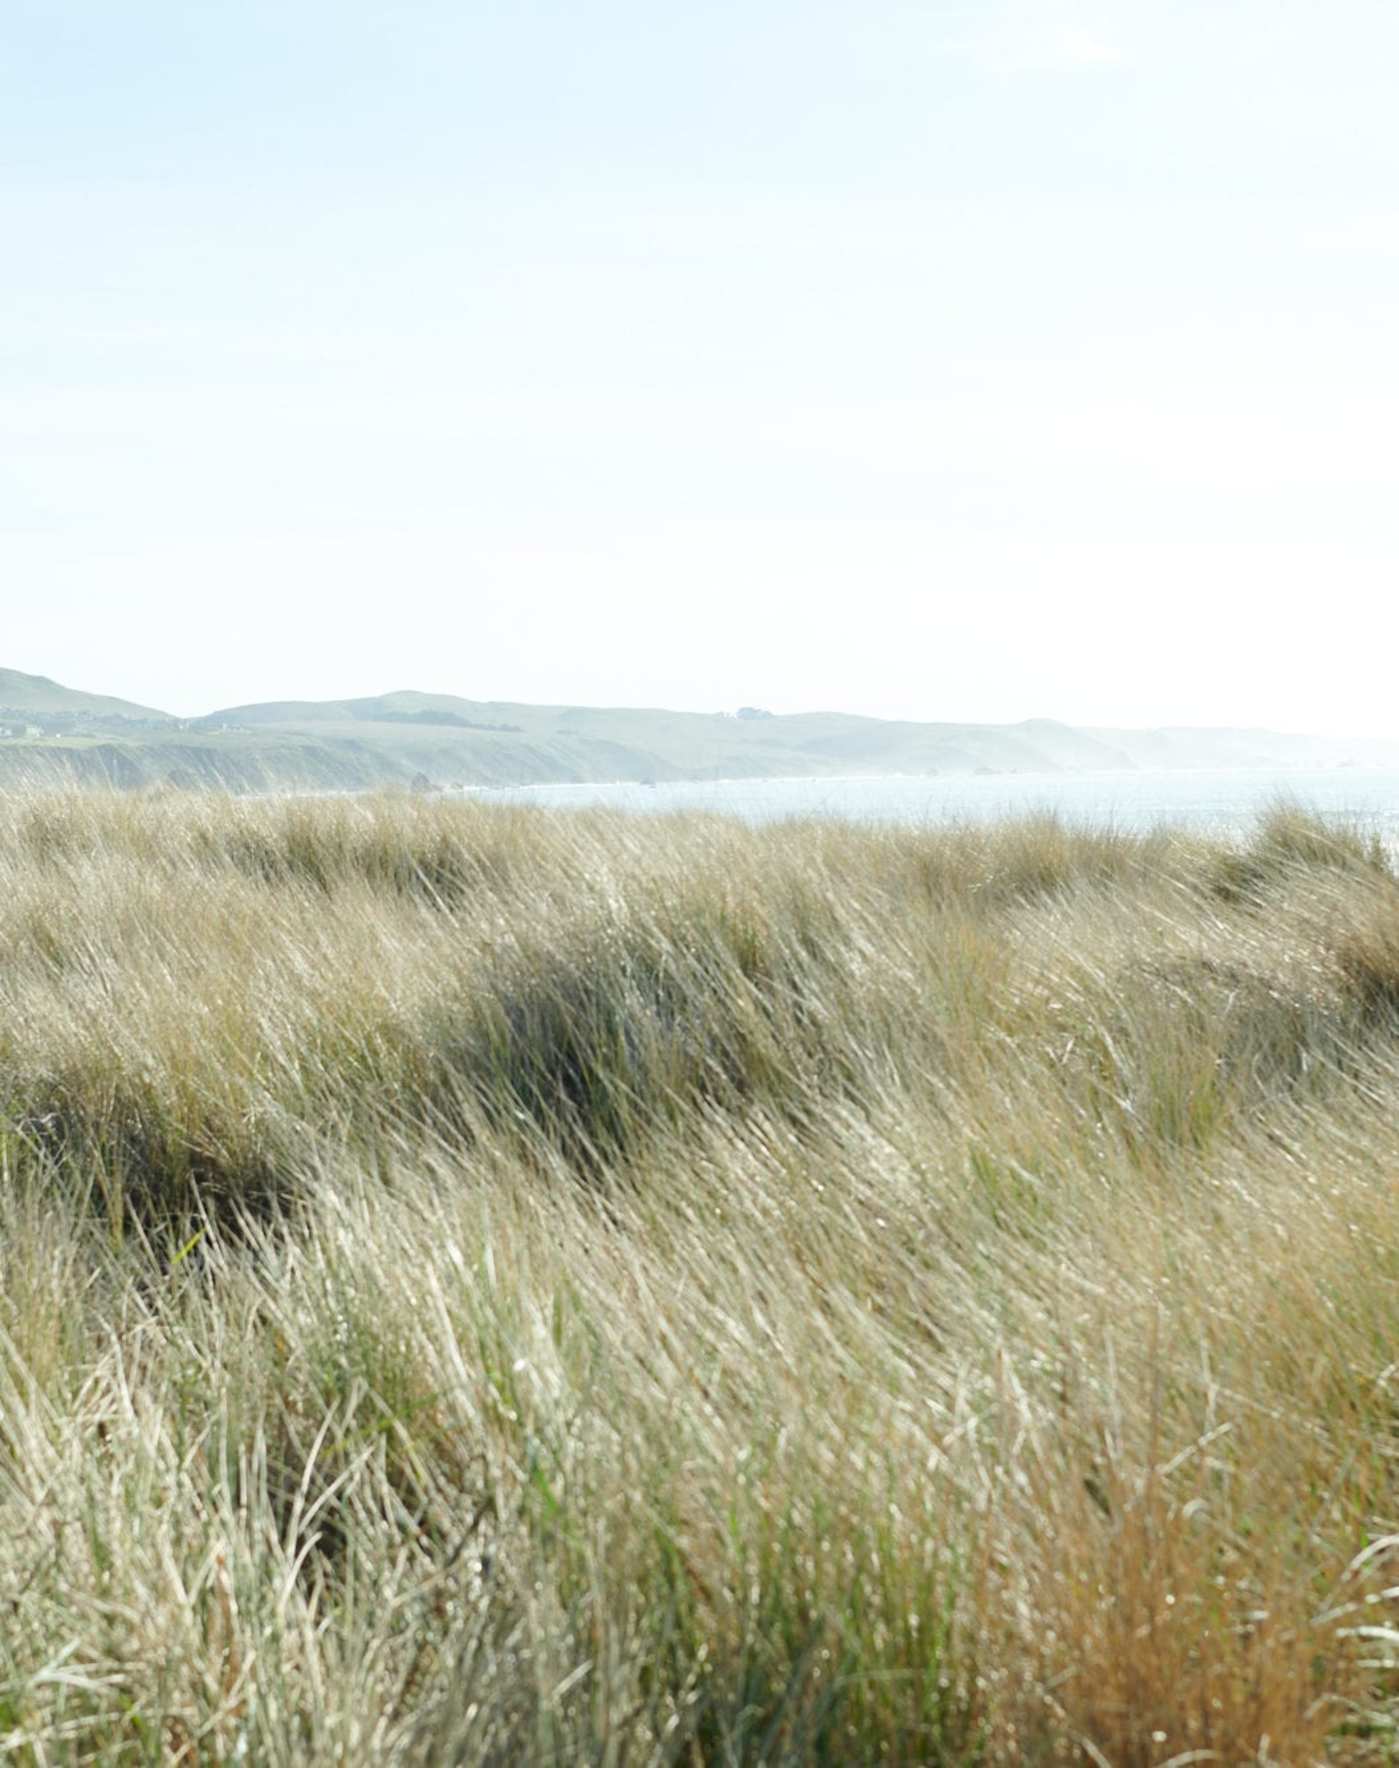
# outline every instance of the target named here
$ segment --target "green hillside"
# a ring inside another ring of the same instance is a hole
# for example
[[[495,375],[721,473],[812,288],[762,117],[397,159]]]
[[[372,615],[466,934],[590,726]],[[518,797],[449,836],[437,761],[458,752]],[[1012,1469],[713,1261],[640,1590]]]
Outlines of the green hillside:
[[[827,711],[774,716],[752,708],[738,714],[480,701],[408,690],[342,700],[255,702],[184,720],[113,697],[77,692],[38,676],[0,669],[0,785],[69,783],[134,787],[162,784],[244,791],[361,790],[394,785],[487,786],[604,781],[695,781],[712,779],[1122,770],[1144,767],[1310,766],[1350,760],[1399,764],[1399,745],[1345,744],[1263,731],[1199,730],[1085,730],[1042,717],[1010,725],[902,722]]]
[[[1134,765],[1120,747],[1044,719],[1015,727],[901,722],[827,712],[751,717],[629,708],[604,708],[477,701],[403,691],[378,697],[314,703],[284,702],[228,708],[210,715],[198,725],[226,742],[237,731],[266,741],[274,735],[310,744],[358,767],[380,768],[396,779],[424,774],[436,783],[494,784],[608,779],[659,781],[821,775],[1053,770],[1066,767],[1124,768]]]
[[[161,711],[114,697],[87,693],[67,688],[46,677],[0,668],[0,712],[17,712],[87,715],[96,718],[163,720],[170,716]]]

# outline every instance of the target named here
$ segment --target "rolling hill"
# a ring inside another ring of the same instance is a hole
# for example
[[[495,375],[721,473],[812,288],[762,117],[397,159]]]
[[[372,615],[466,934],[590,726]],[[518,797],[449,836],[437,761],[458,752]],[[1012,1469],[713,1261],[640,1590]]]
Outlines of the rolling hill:
[[[392,785],[493,786],[598,780],[660,781],[799,776],[1109,770],[1235,766],[1326,766],[1348,761],[1399,765],[1399,744],[1349,743],[1262,731],[1174,729],[1149,731],[1085,729],[1041,717],[1010,725],[894,721],[826,711],[774,716],[750,708],[740,715],[483,701],[406,690],[356,699],[246,703],[185,720],[117,698],[71,690],[40,676],[0,669],[0,784],[64,780],[129,787],[163,784],[241,791],[366,789]]]
[[[170,715],[158,710],[109,696],[87,693],[67,688],[44,676],[28,674],[10,669],[0,669],[0,719],[6,713],[28,713],[69,714],[101,719],[140,720],[168,720]]]

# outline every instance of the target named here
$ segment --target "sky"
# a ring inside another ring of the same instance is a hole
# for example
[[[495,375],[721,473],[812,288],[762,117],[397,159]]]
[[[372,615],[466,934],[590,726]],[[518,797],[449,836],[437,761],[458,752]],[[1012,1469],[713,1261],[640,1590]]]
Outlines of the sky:
[[[248,701],[422,690],[485,700],[853,712],[922,719],[1262,725],[1326,733],[1398,735],[1399,562],[1399,9],[1389,0],[676,0],[6,0],[0,55],[0,664],[187,714]]]

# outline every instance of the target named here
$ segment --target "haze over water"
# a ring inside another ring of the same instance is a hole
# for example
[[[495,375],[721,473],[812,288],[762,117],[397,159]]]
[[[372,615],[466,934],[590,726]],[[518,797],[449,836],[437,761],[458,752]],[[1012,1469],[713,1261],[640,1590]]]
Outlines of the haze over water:
[[[1282,769],[1001,774],[964,776],[884,776],[846,779],[816,778],[662,782],[650,787],[626,782],[536,786],[479,791],[488,800],[558,807],[602,806],[647,812],[706,810],[736,815],[757,824],[797,816],[824,816],[933,825],[1053,812],[1074,823],[1142,830],[1166,824],[1225,834],[1243,833],[1268,809],[1283,800],[1377,833],[1389,843],[1399,843],[1399,770],[1334,768],[1307,772]]]

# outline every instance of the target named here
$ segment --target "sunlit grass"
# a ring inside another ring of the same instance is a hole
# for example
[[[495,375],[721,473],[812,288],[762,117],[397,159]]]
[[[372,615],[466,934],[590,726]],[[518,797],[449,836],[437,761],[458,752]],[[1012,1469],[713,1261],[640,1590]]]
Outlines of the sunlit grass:
[[[1227,1763],[1389,1760],[1399,1639],[1393,1608],[1399,1315],[1399,888],[1374,844],[1281,806],[1241,845],[1030,823],[935,832],[806,822],[755,830],[719,818],[565,815],[403,799],[271,803],[79,795],[0,799],[0,1750],[38,1761]]]

